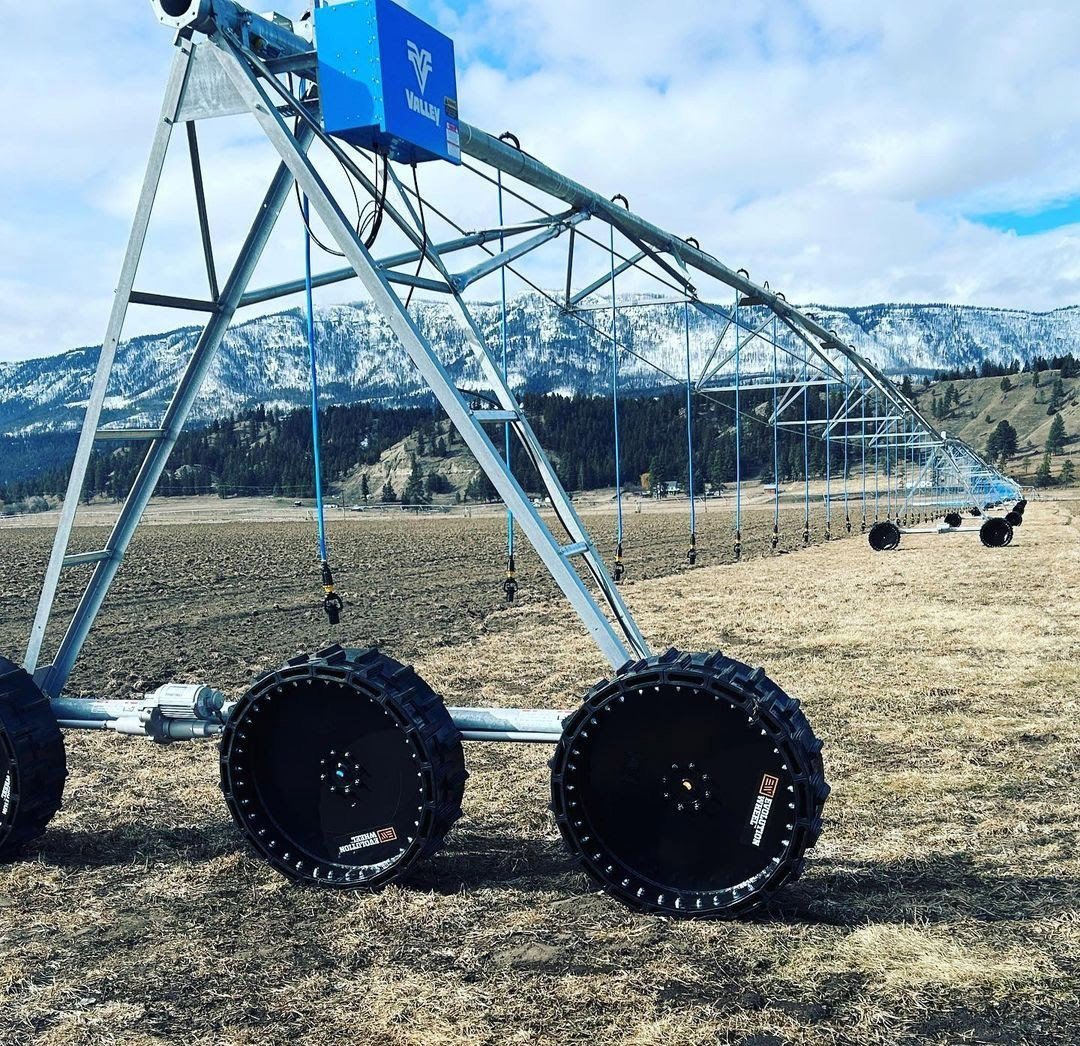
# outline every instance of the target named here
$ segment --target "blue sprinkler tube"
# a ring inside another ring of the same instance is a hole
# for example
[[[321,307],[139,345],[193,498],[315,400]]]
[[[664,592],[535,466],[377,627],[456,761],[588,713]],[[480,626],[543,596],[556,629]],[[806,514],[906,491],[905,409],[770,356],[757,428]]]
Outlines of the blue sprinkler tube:
[[[693,438],[693,413],[689,311],[689,303],[684,301],[684,314],[686,365],[686,391],[688,470],[690,515],[690,545],[687,555],[689,565],[693,566],[696,562],[696,521]]]
[[[327,560],[327,550],[324,507],[322,491],[322,476],[320,446],[320,434],[318,410],[318,384],[313,306],[310,221],[309,201],[305,195],[303,202],[303,209],[305,228],[305,283],[306,321],[309,357],[309,370],[310,376],[314,473],[320,562],[325,564]]]
[[[739,320],[739,291],[735,293],[735,380],[734,403],[735,443],[735,475],[736,491],[734,555],[737,561],[741,556],[741,401],[740,396],[741,374],[741,326]]]
[[[624,528],[623,515],[620,453],[618,396],[618,353],[616,285],[614,241],[614,225],[610,229],[611,293],[612,389],[614,435],[614,446],[617,517],[617,544],[615,565],[613,575],[616,582],[620,581],[623,575],[623,566],[622,561]]]

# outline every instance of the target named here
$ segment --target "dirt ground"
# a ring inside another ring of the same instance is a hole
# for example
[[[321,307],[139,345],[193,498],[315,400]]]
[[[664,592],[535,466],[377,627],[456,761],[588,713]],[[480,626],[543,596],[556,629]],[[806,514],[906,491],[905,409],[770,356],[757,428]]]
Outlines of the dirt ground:
[[[140,527],[69,686],[72,693],[125,697],[172,680],[208,682],[240,692],[251,677],[297,654],[322,647],[332,638],[348,645],[376,645],[399,657],[414,659],[420,650],[472,638],[487,615],[504,608],[506,518],[490,511],[476,517],[358,516],[328,520],[330,559],[347,608],[340,628],[329,630],[324,616],[313,521],[239,521],[227,513],[223,523]],[[18,652],[24,645],[52,539],[50,528],[20,526],[0,530],[0,650]],[[688,545],[686,502],[681,513],[662,505],[626,508],[624,552],[628,591],[642,580],[684,570]],[[731,514],[711,505],[697,514],[698,565],[733,561],[735,537]],[[519,537],[517,563],[521,605],[545,604],[556,596],[556,588],[529,546]],[[771,550],[772,510],[759,506],[745,512],[742,539],[743,558],[759,558]],[[57,640],[93,567],[67,569],[56,603]],[[778,550],[789,551],[803,547],[803,510],[784,506]],[[615,519],[607,505],[604,512],[583,517],[609,561],[615,542]],[[81,526],[74,532],[72,551],[89,551],[103,547],[108,531],[104,526]],[[824,540],[823,508],[812,507],[811,541]],[[834,509],[833,536],[847,533],[841,512]],[[858,535],[861,517],[854,516],[853,533]]]
[[[217,792],[214,744],[170,746],[94,734],[70,735],[67,802],[45,837],[18,862],[0,868],[0,1044],[189,1044],[737,1043],[746,1046],[859,1043],[1075,1043],[1080,1037],[1080,792],[1077,769],[1080,739],[1080,502],[1034,500],[1012,547],[988,551],[973,537],[905,538],[897,553],[875,555],[859,537],[768,557],[769,516],[750,520],[743,562],[718,566],[730,557],[730,518],[714,512],[702,527],[703,567],[682,570],[685,522],[673,514],[629,516],[627,597],[655,646],[714,649],[762,666],[802,702],[821,737],[832,787],[824,834],[805,875],[768,914],[742,923],[683,923],[635,915],[590,892],[569,864],[547,810],[546,747],[469,745],[465,813],[442,851],[409,883],[373,896],[327,893],[288,885],[246,851]],[[522,556],[522,599],[509,610],[500,604],[501,529],[497,520],[339,521],[330,534],[348,610],[339,636],[330,636],[317,608],[310,527],[291,523],[144,527],[73,680],[73,690],[115,697],[174,678],[208,681],[239,693],[254,673],[333,638],[383,643],[388,652],[410,659],[451,703],[571,707],[606,668],[528,556]],[[50,534],[23,527],[0,531],[0,650],[17,653],[24,642]],[[784,518],[784,546],[801,546],[801,523]],[[101,532],[79,531],[80,547],[96,547]]]

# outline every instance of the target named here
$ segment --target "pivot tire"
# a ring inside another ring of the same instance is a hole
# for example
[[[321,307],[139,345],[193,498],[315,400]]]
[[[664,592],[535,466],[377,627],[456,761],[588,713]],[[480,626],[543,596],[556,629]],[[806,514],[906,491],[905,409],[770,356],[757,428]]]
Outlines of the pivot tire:
[[[901,534],[899,527],[891,521],[882,521],[873,525],[868,535],[868,541],[873,551],[892,551],[900,544]]]
[[[0,861],[15,856],[21,847],[40,836],[61,805],[66,773],[66,759],[62,735],[46,698],[23,669],[7,659],[0,657]]]
[[[982,514],[981,510],[977,507],[972,507],[969,514],[973,517],[980,517]]]
[[[1013,538],[1013,529],[1008,520],[1000,517],[992,517],[985,520],[980,529],[980,539],[985,546],[995,548],[1004,547],[1010,544]]]
[[[959,528],[962,524],[962,516],[957,512],[950,512],[944,516],[944,521],[947,526],[951,528]]]
[[[1013,528],[1021,526],[1023,522],[1023,514],[1015,510],[1012,510],[1004,516],[1006,522]]]
[[[259,854],[280,873],[294,880],[338,888],[373,890],[401,877],[419,861],[435,852],[460,814],[466,773],[460,735],[440,697],[411,669],[374,650],[346,650],[336,645],[311,656],[301,656],[258,679],[232,713],[223,733],[220,757],[222,790],[233,818]]]
[[[822,808],[828,792],[818,741],[797,703],[757,670],[718,654],[683,654],[672,650],[631,665],[592,688],[580,709],[568,720],[552,761],[552,810],[566,846],[595,885],[621,902],[639,911],[691,918],[731,918],[765,905],[781,886],[802,873],[805,852],[820,836]]]

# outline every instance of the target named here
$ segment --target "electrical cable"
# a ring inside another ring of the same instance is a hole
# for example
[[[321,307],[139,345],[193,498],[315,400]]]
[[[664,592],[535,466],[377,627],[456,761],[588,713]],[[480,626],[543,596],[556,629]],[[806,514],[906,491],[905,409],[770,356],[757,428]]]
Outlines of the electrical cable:
[[[428,238],[424,205],[424,201],[420,193],[418,181],[417,164],[413,162],[412,171],[415,194],[418,203],[421,228],[421,240],[420,255],[414,279],[419,278],[425,261],[428,247]],[[404,306],[405,310],[409,309],[416,285],[410,285]]]

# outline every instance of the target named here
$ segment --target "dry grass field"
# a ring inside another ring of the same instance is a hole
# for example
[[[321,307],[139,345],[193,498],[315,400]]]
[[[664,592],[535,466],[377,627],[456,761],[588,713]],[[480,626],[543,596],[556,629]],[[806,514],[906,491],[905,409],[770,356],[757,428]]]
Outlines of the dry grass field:
[[[906,538],[897,553],[874,555],[859,537],[786,554],[680,571],[680,520],[634,520],[637,555],[626,594],[655,645],[716,649],[759,665],[801,700],[821,736],[832,786],[824,834],[805,875],[768,914],[742,923],[683,923],[639,916],[591,893],[571,869],[547,811],[546,748],[469,745],[465,813],[442,851],[410,883],[375,896],[324,893],[287,884],[247,852],[219,798],[214,744],[169,746],[94,734],[70,736],[67,805],[23,861],[0,868],[0,1044],[30,1044],[460,1044],[842,1044],[1074,1043],[1080,1040],[1080,774],[1080,501],[1034,501],[1012,547],[988,551],[974,537]],[[499,607],[499,522],[447,520],[334,527],[348,609],[342,639],[383,641],[388,652],[408,657],[451,703],[570,707],[605,670],[574,620],[524,561],[522,602]],[[253,673],[328,639],[315,600],[309,530],[298,524],[144,527],[74,682],[75,689],[117,695],[170,678],[207,680],[238,694]],[[49,534],[23,527],[0,532],[0,650],[17,651],[25,636]],[[723,549],[731,539],[718,517],[706,546]]]

